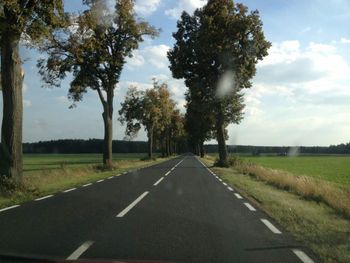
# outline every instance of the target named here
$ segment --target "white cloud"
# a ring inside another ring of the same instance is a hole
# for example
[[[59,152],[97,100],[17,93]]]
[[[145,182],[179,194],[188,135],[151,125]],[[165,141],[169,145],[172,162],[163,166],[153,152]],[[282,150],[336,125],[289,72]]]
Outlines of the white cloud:
[[[32,106],[32,101],[30,100],[25,100],[24,98],[23,103],[24,107],[28,107],[28,108]]]
[[[286,41],[278,43],[274,43],[269,51],[269,55],[264,61],[260,62],[257,68],[257,75],[254,79],[252,88],[245,91],[245,117],[240,125],[229,125],[230,143],[264,145],[294,145],[298,144],[309,145],[323,145],[336,144],[347,141],[350,128],[348,121],[350,109],[350,90],[349,86],[350,80],[350,66],[346,59],[340,54],[335,46],[311,42],[306,46],[302,47],[298,41]]]
[[[345,44],[350,44],[350,38],[348,38],[342,37],[340,41],[340,43]]]
[[[23,88],[23,93],[26,93],[28,89],[28,86],[24,81],[23,85],[22,90]]]
[[[167,57],[167,53],[170,48],[169,46],[162,44],[160,45],[150,46],[145,48],[144,51],[145,54],[147,54],[148,60],[151,64],[160,69],[163,69],[168,67],[169,62]]]
[[[133,70],[134,68],[139,67],[144,65],[145,61],[144,57],[141,55],[139,50],[135,50],[133,53],[131,58],[128,57],[126,60],[126,65],[129,70]]]
[[[148,66],[152,65],[158,69],[167,69],[169,64],[168,58],[167,57],[167,53],[170,48],[169,46],[162,44],[159,45],[155,45],[147,46],[144,48],[134,52],[133,57],[128,59],[127,62],[126,66],[127,64],[128,69],[132,70],[143,66]]]
[[[169,16],[174,19],[178,19],[183,11],[185,11],[189,13],[192,13],[195,9],[203,7],[207,2],[207,0],[176,0],[177,4],[176,7],[169,9],[165,10],[165,14],[168,16]]]
[[[69,101],[67,97],[68,96],[59,96],[55,98],[56,100],[57,101],[61,103],[68,103]]]
[[[144,16],[148,16],[155,12],[157,9],[160,3],[160,0],[137,0],[135,6],[135,10],[137,14]]]

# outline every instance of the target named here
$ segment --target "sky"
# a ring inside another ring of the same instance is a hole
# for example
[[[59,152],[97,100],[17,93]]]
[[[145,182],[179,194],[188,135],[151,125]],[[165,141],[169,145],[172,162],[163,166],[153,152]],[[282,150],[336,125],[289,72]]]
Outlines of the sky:
[[[252,88],[244,91],[245,103],[244,118],[239,125],[229,125],[228,129],[229,137],[228,144],[246,145],[295,146],[303,145],[308,146],[317,145],[322,146],[350,142],[350,0],[290,0],[286,1],[276,0],[240,0],[251,10],[259,10],[266,38],[272,43],[268,56],[257,65],[257,73],[253,80]],[[36,66],[36,60],[43,54],[21,47],[21,54],[24,62],[23,67],[26,73],[24,83],[24,123],[23,138],[24,142],[31,142],[56,139],[75,138],[83,139],[96,138],[103,138],[102,107],[95,91],[89,91],[75,109],[69,109],[70,103],[67,98],[70,79],[63,80],[61,88],[43,88]],[[201,7],[207,2],[200,0],[136,0],[135,9],[138,15],[162,31],[157,39],[146,39],[134,53],[133,58],[128,59],[115,92],[114,139],[123,139],[125,129],[118,121],[118,110],[129,85],[135,85],[144,89],[152,86],[152,77],[168,83],[172,94],[182,112],[186,112],[184,96],[186,88],[182,80],[173,79],[168,68],[169,63],[165,54],[175,44],[171,34],[176,31],[176,23],[182,11],[192,12],[197,8]],[[66,10],[77,12],[82,9],[81,0],[64,0]],[[136,140],[146,140],[145,134],[142,130]]]

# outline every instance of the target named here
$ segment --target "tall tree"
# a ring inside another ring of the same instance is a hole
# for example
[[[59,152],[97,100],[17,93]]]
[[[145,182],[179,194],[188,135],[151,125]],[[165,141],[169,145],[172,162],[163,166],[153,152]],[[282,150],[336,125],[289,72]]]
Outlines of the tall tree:
[[[1,131],[0,166],[0,177],[6,177],[20,180],[22,173],[22,122],[23,112],[22,89],[24,76],[24,72],[21,68],[21,60],[19,52],[19,48],[21,39],[26,38],[32,47],[40,45],[41,41],[50,36],[55,29],[66,26],[63,2],[62,0],[44,0],[40,1],[32,0],[2,0],[0,3],[0,16],[1,64],[1,82],[3,101],[3,117]]]
[[[69,93],[69,97],[74,103],[82,100],[84,95],[89,88],[96,91],[103,107],[104,137],[103,164],[108,168],[113,167],[112,154],[113,116],[113,109],[114,91],[119,80],[126,58],[132,56],[132,51],[138,48],[139,43],[143,41],[143,37],[146,35],[154,37],[158,34],[158,30],[143,21],[138,20],[134,11],[134,0],[116,0],[114,11],[110,11],[105,0],[85,0],[84,2],[89,8],[80,15],[72,19],[72,25],[70,31],[61,32],[50,38],[42,49],[51,55],[46,59],[39,61],[38,66],[42,75],[44,80],[49,84],[59,86],[62,79],[65,78],[68,72],[73,72],[73,80],[70,85]]]
[[[154,81],[154,87],[145,91],[140,91],[135,87],[130,87],[127,93],[124,101],[121,105],[121,108],[119,112],[119,119],[122,124],[126,123],[126,135],[130,137],[135,137],[143,125],[147,133],[148,141],[148,157],[153,158],[153,153],[154,139],[157,138],[162,142],[162,147],[166,147],[166,132],[171,122],[171,116],[175,105],[170,96],[167,84]]]
[[[258,11],[248,12],[248,8],[241,4],[234,4],[232,0],[211,0],[201,9],[197,9],[192,16],[184,11],[177,25],[178,30],[173,35],[176,41],[174,48],[167,54],[171,64],[171,69],[175,78],[184,78],[187,85],[191,91],[191,83],[200,83],[202,96],[209,100],[204,100],[215,115],[215,133],[219,147],[219,165],[223,166],[227,165],[226,128],[229,123],[238,123],[242,120],[243,100],[241,90],[252,86],[251,79],[255,75],[257,62],[267,55],[267,51],[270,46],[263,33],[262,26]]]

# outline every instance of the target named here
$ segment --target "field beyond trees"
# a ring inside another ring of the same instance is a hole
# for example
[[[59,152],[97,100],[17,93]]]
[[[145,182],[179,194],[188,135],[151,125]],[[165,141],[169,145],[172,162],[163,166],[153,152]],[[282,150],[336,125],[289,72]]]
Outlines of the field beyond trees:
[[[324,180],[338,184],[350,186],[350,154],[345,156],[309,156],[287,157],[282,156],[260,157],[242,157],[243,160],[247,160],[264,167],[285,171],[298,175],[314,177],[314,178]]]

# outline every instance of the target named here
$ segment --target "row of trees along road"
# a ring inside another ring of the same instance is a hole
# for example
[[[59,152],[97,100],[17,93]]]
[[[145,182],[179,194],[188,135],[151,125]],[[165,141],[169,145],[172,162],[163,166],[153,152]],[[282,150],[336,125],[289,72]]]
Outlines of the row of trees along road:
[[[258,11],[248,12],[248,8],[241,4],[234,4],[232,0],[210,0],[203,8],[195,10],[193,15],[183,12],[177,24],[177,31],[173,35],[176,41],[173,49],[168,52],[168,57],[170,61],[170,68],[175,78],[184,79],[188,90],[186,97],[187,101],[186,129],[189,134],[190,142],[197,152],[203,153],[203,142],[210,138],[216,138],[219,146],[219,166],[227,166],[227,156],[226,141],[228,137],[227,132],[227,126],[231,123],[237,124],[241,121],[244,104],[242,90],[252,86],[251,80],[256,72],[256,64],[267,55],[267,51],[271,44],[265,39]]]
[[[3,118],[1,134],[0,177],[20,179],[22,174],[22,91],[23,77],[19,52],[20,39],[26,38],[26,43],[32,47],[38,47],[40,51],[47,53],[46,58],[38,61],[38,67],[44,81],[50,86],[60,86],[60,81],[69,74],[74,78],[70,84],[69,97],[73,102],[72,106],[83,99],[83,95],[90,89],[96,91],[103,106],[103,117],[105,133],[104,140],[103,162],[106,167],[112,167],[112,127],[114,90],[119,80],[125,62],[125,58],[131,55],[133,50],[138,48],[139,43],[143,41],[143,35],[154,37],[158,35],[158,30],[138,18],[133,10],[134,6],[134,0],[116,0],[115,8],[111,11],[104,0],[84,0],[83,4],[87,7],[85,11],[79,14],[65,13],[62,0],[1,0],[0,5],[1,70],[1,82],[3,98]]]
[[[175,103],[172,99],[166,83],[160,83],[154,80],[152,89],[148,89],[143,91],[134,86],[129,88],[119,113],[120,117],[119,119],[122,124],[126,123],[126,136],[135,137],[143,125],[147,133],[148,141],[148,157],[152,159],[154,145],[158,144],[162,150],[164,156],[168,156],[177,151],[178,146],[183,143],[185,139],[184,124],[184,117],[176,107]]]

